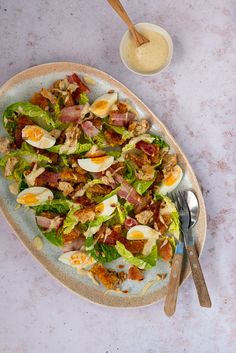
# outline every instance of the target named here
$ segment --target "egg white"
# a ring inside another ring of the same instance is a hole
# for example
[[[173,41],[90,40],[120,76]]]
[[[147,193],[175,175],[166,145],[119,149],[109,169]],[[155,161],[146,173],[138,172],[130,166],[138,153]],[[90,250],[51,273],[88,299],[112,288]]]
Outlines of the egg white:
[[[118,96],[119,95],[115,92],[113,93],[108,93],[101,96],[96,99],[90,107],[90,111],[97,116],[101,118],[103,118],[107,116],[111,110],[113,105],[117,102]]]
[[[56,142],[56,138],[50,135],[47,131],[40,127],[36,125],[27,125],[23,128],[22,133],[22,138],[29,144],[35,147],[40,149],[44,149],[52,147]],[[32,134],[34,130],[40,135],[34,139],[33,140],[30,136],[30,134]]]
[[[176,165],[173,169],[173,173],[170,175],[174,177],[173,178],[174,182],[170,184],[168,181],[169,180],[169,176],[167,179],[162,180],[162,182],[159,188],[159,193],[163,195],[165,195],[170,192],[174,190],[179,184],[181,181],[183,176],[183,172],[179,165]]]
[[[86,267],[90,266],[96,262],[91,256],[82,251],[70,251],[61,255],[58,259],[61,262],[65,264],[78,269],[82,269]]]
[[[118,199],[117,195],[114,195],[109,198],[105,200],[96,206],[95,210],[98,216],[108,216],[112,214],[115,210],[118,203]]]
[[[45,202],[53,199],[53,195],[52,191],[47,188],[43,187],[32,187],[25,189],[17,195],[16,201],[20,204],[27,206],[36,206]]]
[[[127,234],[127,239],[130,240],[137,240],[154,239],[158,239],[160,234],[159,232],[148,226],[144,225],[137,225],[131,228],[130,228]]]
[[[83,159],[79,159],[77,160],[80,167],[85,170],[91,172],[99,172],[103,171],[107,169],[111,166],[114,161],[114,157],[112,156],[102,156],[104,157],[87,158]]]

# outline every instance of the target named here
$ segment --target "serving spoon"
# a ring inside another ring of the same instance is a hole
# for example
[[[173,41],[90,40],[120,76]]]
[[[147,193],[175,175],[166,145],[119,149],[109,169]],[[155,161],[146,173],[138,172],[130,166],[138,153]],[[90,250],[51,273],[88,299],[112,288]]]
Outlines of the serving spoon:
[[[139,32],[136,29],[134,24],[131,20],[120,1],[118,0],[107,0],[111,6],[117,13],[121,18],[127,25],[133,37],[137,47],[149,42],[149,40]]]

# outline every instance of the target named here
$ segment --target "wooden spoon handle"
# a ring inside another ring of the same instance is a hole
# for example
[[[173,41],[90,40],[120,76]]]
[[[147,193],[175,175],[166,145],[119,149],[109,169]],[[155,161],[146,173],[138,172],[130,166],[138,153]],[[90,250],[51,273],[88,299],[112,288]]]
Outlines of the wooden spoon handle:
[[[120,1],[118,0],[107,0],[112,7],[123,20],[127,25],[130,29],[134,27],[134,25],[130,18],[129,17],[127,13],[123,7]]]
[[[187,246],[186,248],[188,256],[188,257],[191,267],[193,279],[195,284],[199,300],[199,302],[201,306],[210,308],[211,306],[211,301],[206,284],[202,270],[199,261],[197,252],[195,247],[194,245],[192,246]]]
[[[172,261],[172,265],[171,269],[170,278],[168,286],[166,298],[165,299],[164,310],[167,316],[171,316],[174,314],[176,307],[178,291],[180,279],[183,257],[183,253],[175,253],[174,257]]]

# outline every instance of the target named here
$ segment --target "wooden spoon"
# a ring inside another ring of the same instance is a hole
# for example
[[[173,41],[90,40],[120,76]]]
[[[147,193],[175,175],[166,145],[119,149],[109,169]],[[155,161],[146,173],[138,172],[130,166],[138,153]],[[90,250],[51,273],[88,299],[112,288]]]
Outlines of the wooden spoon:
[[[129,17],[123,6],[119,0],[107,0],[112,7],[123,20],[127,25],[134,39],[137,46],[138,47],[144,44],[149,42],[149,40],[136,30],[134,24]]]

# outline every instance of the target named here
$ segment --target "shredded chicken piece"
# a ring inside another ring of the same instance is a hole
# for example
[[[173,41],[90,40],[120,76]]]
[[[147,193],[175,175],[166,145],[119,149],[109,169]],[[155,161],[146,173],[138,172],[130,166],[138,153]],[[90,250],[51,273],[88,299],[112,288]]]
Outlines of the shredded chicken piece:
[[[143,180],[148,181],[153,179],[155,175],[155,170],[154,166],[148,165],[143,165],[139,170],[135,172],[137,178]]]
[[[69,195],[70,193],[74,191],[74,189],[72,185],[68,182],[60,181],[58,185],[58,189],[61,191],[62,191],[65,196]]]
[[[92,193],[101,195],[105,195],[109,194],[112,190],[112,187],[108,185],[99,184],[95,184],[91,186],[87,189],[87,191]]]
[[[46,88],[42,88],[40,92],[42,96],[49,100],[51,102],[49,103],[56,104],[57,102],[57,100],[55,96],[48,90]]]
[[[177,158],[176,154],[166,154],[163,158],[162,164],[163,168],[163,172],[165,176],[172,170],[172,168],[176,166],[177,164]]]
[[[11,176],[12,172],[13,172],[14,168],[18,162],[18,159],[15,157],[10,157],[9,159],[8,157],[6,164],[4,174],[4,176],[9,177],[7,176]]]
[[[80,136],[81,132],[80,128],[77,126],[69,126],[65,131],[66,140],[64,145],[61,147],[60,152],[60,153],[67,152],[69,149],[70,151],[74,149],[75,151],[77,143]]]
[[[95,212],[93,208],[91,207],[92,208],[87,208],[80,210],[79,210],[75,212],[75,216],[78,218],[81,223],[85,223],[89,221],[90,222],[94,220],[95,216]]]
[[[4,136],[5,137],[0,137],[0,153],[5,154],[9,152],[10,150],[10,142],[9,138]]]
[[[106,155],[105,151],[99,150],[97,146],[98,145],[93,145],[91,149],[85,154],[85,156],[91,158],[98,157]]]
[[[38,93],[35,93],[31,99],[31,103],[35,105],[37,105],[43,109],[46,110],[48,107],[48,100],[44,97],[43,97],[41,93],[37,92]]]
[[[56,138],[56,139],[60,137],[59,136],[61,135],[61,130],[56,129],[52,129],[50,132],[50,135]]]
[[[145,210],[135,215],[135,217],[140,224],[148,224],[151,220],[153,216],[153,212],[150,210]]]
[[[147,132],[150,128],[150,124],[147,119],[143,119],[139,121],[134,121],[129,124],[129,126],[128,130],[132,132],[133,132],[134,136],[138,136],[143,134]]]
[[[63,234],[63,238],[64,244],[72,243],[74,240],[79,238],[80,236],[80,232],[78,230],[74,229],[69,233],[67,234]]]

